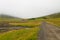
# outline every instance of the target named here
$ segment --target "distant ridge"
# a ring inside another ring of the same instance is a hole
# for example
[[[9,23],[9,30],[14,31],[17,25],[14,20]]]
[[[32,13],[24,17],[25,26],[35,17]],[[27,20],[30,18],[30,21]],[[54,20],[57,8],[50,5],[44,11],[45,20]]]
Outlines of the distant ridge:
[[[9,15],[4,14],[0,14],[0,18],[8,18],[8,19],[12,18],[16,18],[20,19],[20,18]]]
[[[60,18],[60,13],[56,13],[46,16],[43,17],[47,18]]]
[[[45,19],[54,18],[60,18],[60,11],[59,13],[55,13],[45,16],[34,18],[30,18],[29,20],[41,19]]]

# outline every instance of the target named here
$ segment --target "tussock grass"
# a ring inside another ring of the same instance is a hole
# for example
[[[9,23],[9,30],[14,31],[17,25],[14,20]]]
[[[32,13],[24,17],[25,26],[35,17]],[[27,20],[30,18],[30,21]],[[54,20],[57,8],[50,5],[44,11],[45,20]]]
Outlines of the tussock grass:
[[[11,25],[18,26],[24,26],[31,27],[35,27],[40,26],[41,22],[41,20],[31,20],[26,22],[14,23],[10,23]]]
[[[60,26],[60,18],[56,18],[52,19],[47,19],[46,21],[57,26]]]
[[[2,34],[0,36],[0,40],[37,40],[37,33],[39,29],[38,27],[34,27],[36,28],[31,28],[27,29],[29,28],[25,29],[26,28],[23,29],[10,31]]]

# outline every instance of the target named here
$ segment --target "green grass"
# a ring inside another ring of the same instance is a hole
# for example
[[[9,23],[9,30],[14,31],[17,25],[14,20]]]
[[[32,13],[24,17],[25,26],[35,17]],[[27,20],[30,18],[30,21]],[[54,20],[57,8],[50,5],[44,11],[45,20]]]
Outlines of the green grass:
[[[60,18],[55,18],[53,19],[47,19],[46,21],[54,25],[59,26],[60,26]]]
[[[32,27],[34,28],[26,28],[18,30],[15,30],[7,32],[0,34],[0,40],[37,40],[37,36],[38,30],[39,30],[41,29],[37,27],[40,26],[40,25],[43,20],[50,23],[55,25],[60,26],[60,18],[58,18],[59,16],[57,15],[50,15],[52,16],[48,16],[40,18],[41,17],[34,19],[34,18],[29,20],[28,18],[26,22],[22,22],[22,20],[21,19],[17,19],[9,18],[11,19],[4,18],[0,18],[0,22],[5,22],[3,21],[9,22],[10,25],[17,26],[21,26]],[[58,16],[58,17],[57,17],[57,16]]]
[[[23,20],[19,19],[1,19],[0,17],[0,22],[7,22],[11,25],[16,26],[22,26],[33,27],[40,26],[41,20],[41,19],[30,20],[26,19],[28,20],[25,22],[20,22]]]
[[[19,26],[24,26],[31,27],[35,27],[40,26],[41,22],[41,20],[29,20],[26,22],[14,23],[15,22],[11,23],[10,24],[10,25]]]
[[[3,21],[1,22],[5,21],[10,23],[12,22],[16,23],[14,22],[20,22],[22,20],[20,19],[11,19],[13,18],[7,19],[1,19],[0,17],[0,22]]]
[[[0,40],[37,40],[37,35],[39,28],[35,27],[37,28],[28,28],[17,30],[15,30],[1,34],[0,35]]]

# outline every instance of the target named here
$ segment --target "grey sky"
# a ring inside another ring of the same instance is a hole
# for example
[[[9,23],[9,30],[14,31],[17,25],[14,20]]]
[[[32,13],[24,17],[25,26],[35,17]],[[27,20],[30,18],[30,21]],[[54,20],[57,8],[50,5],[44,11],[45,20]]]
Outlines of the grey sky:
[[[25,18],[37,17],[46,15],[51,14],[56,12],[60,12],[60,0],[0,0],[0,13],[2,13],[14,16]]]

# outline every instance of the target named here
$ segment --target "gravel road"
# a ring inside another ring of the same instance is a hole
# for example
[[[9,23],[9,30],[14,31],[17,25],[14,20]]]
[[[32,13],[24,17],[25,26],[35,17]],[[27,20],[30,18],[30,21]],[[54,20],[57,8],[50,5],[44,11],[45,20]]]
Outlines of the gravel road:
[[[39,30],[38,36],[38,40],[60,40],[60,28],[59,27],[46,22],[42,22],[41,27],[40,25],[41,30]]]

